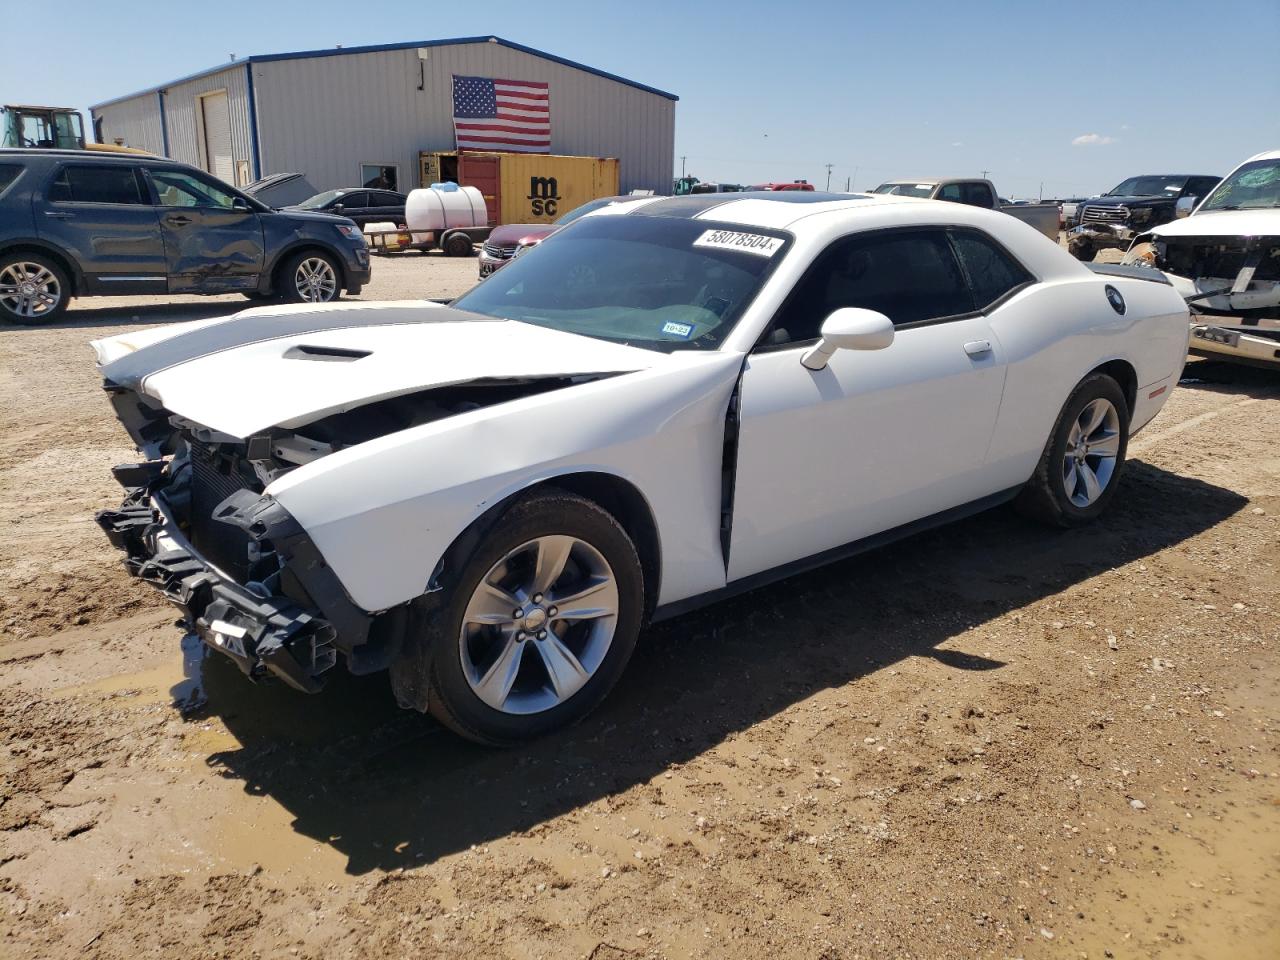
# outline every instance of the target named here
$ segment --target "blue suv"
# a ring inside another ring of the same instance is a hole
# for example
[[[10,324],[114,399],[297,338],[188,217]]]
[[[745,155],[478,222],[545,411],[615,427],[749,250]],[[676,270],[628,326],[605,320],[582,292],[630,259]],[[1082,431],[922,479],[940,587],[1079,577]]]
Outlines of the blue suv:
[[[370,278],[369,250],[359,228],[345,217],[321,213],[273,210],[196,168],[157,157],[94,154],[80,151],[0,149],[0,320],[34,325],[57,319],[72,297],[116,295],[223,294],[237,291],[252,299],[280,298],[297,302],[329,302],[345,291],[355,295]]]

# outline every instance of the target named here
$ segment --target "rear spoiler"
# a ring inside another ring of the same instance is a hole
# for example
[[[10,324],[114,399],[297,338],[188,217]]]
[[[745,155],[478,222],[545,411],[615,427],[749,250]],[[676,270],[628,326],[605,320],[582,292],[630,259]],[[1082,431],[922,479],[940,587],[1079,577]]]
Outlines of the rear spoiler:
[[[1153,267],[1130,265],[1097,263],[1092,262],[1084,264],[1096,274],[1148,281],[1168,285],[1172,285],[1168,278],[1161,272]]]

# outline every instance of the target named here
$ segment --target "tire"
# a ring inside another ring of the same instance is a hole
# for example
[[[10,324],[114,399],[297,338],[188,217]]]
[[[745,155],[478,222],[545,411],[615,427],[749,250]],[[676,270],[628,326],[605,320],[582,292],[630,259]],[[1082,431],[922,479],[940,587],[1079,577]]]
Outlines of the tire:
[[[1093,261],[1096,255],[1097,251],[1093,244],[1085,243],[1079,243],[1075,244],[1069,244],[1069,252],[1080,261],[1088,263]]]
[[[643,574],[635,546],[614,517],[595,503],[564,491],[544,489],[516,502],[484,532],[474,550],[456,564],[456,576],[445,575],[443,603],[416,621],[422,625],[392,668],[392,682],[403,705],[406,678],[425,677],[426,684],[407,683],[425,691],[427,708],[440,722],[462,736],[487,745],[506,746],[529,740],[578,722],[598,706],[619,679],[635,647],[644,608]],[[562,549],[567,559],[548,587],[538,581],[538,566],[544,556],[552,569]],[[576,596],[580,617],[563,617],[569,597]],[[506,603],[520,601],[516,609],[508,612]]]
[[[445,255],[452,257],[467,257],[473,255],[474,245],[470,237],[462,233],[452,233],[445,237],[442,243],[442,249]]]
[[[25,325],[37,325],[54,322],[65,312],[71,298],[71,287],[64,269],[50,258],[34,253],[17,252],[0,256],[0,317],[10,323]]]
[[[326,303],[336,301],[341,295],[341,271],[334,256],[318,250],[308,250],[297,253],[288,259],[278,273],[275,294],[287,303]]]
[[[1032,477],[1019,496],[1016,505],[1022,513],[1054,526],[1071,528],[1091,522],[1103,512],[1114,495],[1124,468],[1131,414],[1124,392],[1113,378],[1104,374],[1090,374],[1075,388],[1061,412]],[[1085,433],[1086,444],[1082,447],[1075,442],[1083,427],[1088,427],[1099,410],[1102,414],[1097,426]],[[1087,481],[1090,475],[1097,483],[1096,492]]]

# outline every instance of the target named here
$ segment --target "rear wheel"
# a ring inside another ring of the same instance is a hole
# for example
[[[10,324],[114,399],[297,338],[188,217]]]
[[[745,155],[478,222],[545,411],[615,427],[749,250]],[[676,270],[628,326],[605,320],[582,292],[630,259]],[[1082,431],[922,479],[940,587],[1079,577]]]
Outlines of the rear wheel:
[[[292,257],[281,270],[276,293],[288,302],[326,303],[337,299],[340,294],[339,280],[340,272],[335,260],[328,254],[317,251],[304,251]]]
[[[66,310],[71,294],[70,285],[62,268],[50,259],[36,254],[20,252],[0,257],[0,317],[12,323],[34,325],[52,322]]]
[[[513,505],[486,535],[446,588],[449,599],[428,618],[427,628],[393,668],[393,676],[426,672],[428,708],[441,722],[470,739],[493,745],[507,745],[536,737],[581,720],[601,702],[619,678],[635,646],[643,608],[643,578],[635,546],[614,518],[595,503],[563,491],[542,491]]]
[[[1025,513],[1053,525],[1071,527],[1092,521],[1104,510],[1114,494],[1124,465],[1129,429],[1130,413],[1124,392],[1113,378],[1103,374],[1092,374],[1079,384],[1064,406],[1032,478],[1019,496],[1018,506]]]

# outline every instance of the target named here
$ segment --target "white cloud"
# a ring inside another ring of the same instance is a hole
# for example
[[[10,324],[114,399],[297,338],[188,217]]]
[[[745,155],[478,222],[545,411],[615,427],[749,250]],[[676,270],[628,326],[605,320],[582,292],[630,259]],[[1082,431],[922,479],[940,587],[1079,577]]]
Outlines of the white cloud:
[[[956,148],[965,146],[962,141],[956,141],[951,143],[951,146]]]
[[[1073,146],[1097,146],[1108,145],[1116,142],[1114,138],[1096,133],[1088,133],[1076,137],[1071,141]]]

